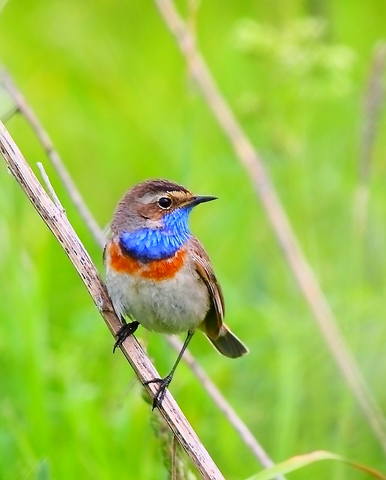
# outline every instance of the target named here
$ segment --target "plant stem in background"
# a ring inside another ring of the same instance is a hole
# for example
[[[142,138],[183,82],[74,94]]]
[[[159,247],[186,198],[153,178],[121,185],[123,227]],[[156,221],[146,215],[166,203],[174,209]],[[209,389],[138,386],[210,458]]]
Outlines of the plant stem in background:
[[[355,198],[355,207],[354,211],[357,230],[361,236],[366,230],[368,216],[369,184],[371,176],[374,148],[376,140],[382,112],[384,105],[384,74],[386,66],[386,43],[382,42],[375,47],[372,62],[371,69],[363,99],[362,120],[362,127],[359,152],[358,186]]]
[[[2,70],[0,74],[0,80],[13,99],[18,111],[22,111],[23,116],[25,116],[38,138],[46,153],[56,170],[63,183],[71,188],[71,198],[88,228],[96,239],[100,245],[104,245],[104,236],[79,193],[66,169],[63,166],[63,162],[55,149],[49,136],[38,120],[34,112],[25,102],[21,94],[15,86],[6,71]]]
[[[57,172],[66,190],[97,244],[103,249],[105,243],[103,232],[93,216],[61,158],[59,154],[55,149],[52,140],[41,124],[38,118],[8,73],[3,69],[0,79],[16,106],[15,111],[23,116],[31,127]],[[270,467],[275,464],[244,422],[240,418],[232,407],[205,372],[190,352],[186,350],[183,359],[202,386],[239,435],[241,439],[257,459],[263,467]],[[181,350],[182,344],[176,337],[166,336],[167,342],[178,354]],[[43,168],[42,176],[49,190],[53,189]],[[284,476],[278,475],[276,480],[285,480]]]
[[[196,82],[205,100],[235,151],[237,158],[244,167],[262,203],[277,239],[292,272],[320,330],[329,350],[349,388],[360,406],[374,434],[386,453],[386,422],[382,411],[373,397],[344,339],[327,299],[322,291],[317,278],[306,258],[266,169],[262,158],[254,148],[219,89],[203,57],[197,48],[195,39],[187,25],[178,12],[172,0],[154,0],[166,25],[174,36],[187,64],[189,71]]]
[[[65,251],[85,284],[89,293],[111,332],[115,337],[121,325],[120,321],[114,311],[105,287],[102,283],[95,267],[65,214],[58,208],[48,195],[25,160],[17,146],[2,123],[0,121],[0,151],[8,168],[28,197],[43,220],[49,228]],[[223,476],[178,406],[168,390],[162,404],[158,409],[170,428],[205,479],[216,480],[223,480]],[[120,348],[134,370],[143,386],[145,382],[158,376],[157,372],[142,348],[134,336],[129,336]],[[144,386],[153,398],[158,388],[151,384]]]

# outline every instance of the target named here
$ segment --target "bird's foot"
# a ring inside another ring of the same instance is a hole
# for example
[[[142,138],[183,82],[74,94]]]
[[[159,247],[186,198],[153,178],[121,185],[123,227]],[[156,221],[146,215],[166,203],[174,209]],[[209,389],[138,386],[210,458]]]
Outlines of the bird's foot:
[[[115,352],[116,348],[122,345],[122,344],[128,336],[132,335],[137,329],[139,325],[139,322],[135,321],[132,322],[123,324],[119,331],[118,331],[116,336],[117,338],[113,348],[113,353]]]
[[[152,407],[153,410],[158,407],[160,407],[164,398],[166,393],[166,389],[167,389],[172,379],[172,375],[170,374],[163,378],[155,378],[151,380],[144,382],[144,385],[148,385],[152,383],[158,383],[159,387],[154,397]]]

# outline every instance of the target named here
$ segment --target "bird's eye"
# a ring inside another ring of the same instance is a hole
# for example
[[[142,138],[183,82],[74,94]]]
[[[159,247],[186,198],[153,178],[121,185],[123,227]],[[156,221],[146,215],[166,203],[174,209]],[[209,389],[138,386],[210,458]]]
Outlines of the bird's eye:
[[[168,197],[162,197],[158,200],[158,204],[161,208],[166,209],[170,208],[171,204],[172,204],[172,200]]]

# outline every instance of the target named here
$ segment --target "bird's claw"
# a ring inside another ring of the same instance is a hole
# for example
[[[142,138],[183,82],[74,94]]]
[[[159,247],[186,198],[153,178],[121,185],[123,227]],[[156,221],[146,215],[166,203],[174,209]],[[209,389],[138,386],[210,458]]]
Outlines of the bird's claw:
[[[121,346],[127,337],[131,335],[135,332],[139,325],[139,322],[135,321],[132,322],[123,324],[119,331],[118,331],[116,336],[117,338],[113,348],[113,353],[114,353],[117,347]]]
[[[163,378],[155,378],[151,380],[144,382],[144,385],[148,385],[152,383],[158,383],[159,387],[154,397],[152,406],[152,410],[153,410],[160,407],[162,403],[166,393],[166,390],[170,383],[172,379],[172,375],[169,375]]]

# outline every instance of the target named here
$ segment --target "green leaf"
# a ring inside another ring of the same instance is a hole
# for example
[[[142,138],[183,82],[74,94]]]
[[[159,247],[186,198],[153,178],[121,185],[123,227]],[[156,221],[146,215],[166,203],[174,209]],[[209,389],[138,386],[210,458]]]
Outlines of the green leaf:
[[[248,478],[247,480],[268,480],[272,479],[279,474],[286,474],[321,460],[336,460],[345,463],[354,468],[367,473],[377,479],[386,480],[386,476],[372,468],[366,466],[349,460],[337,454],[320,450],[309,453],[292,457],[274,466],[264,470]]]

